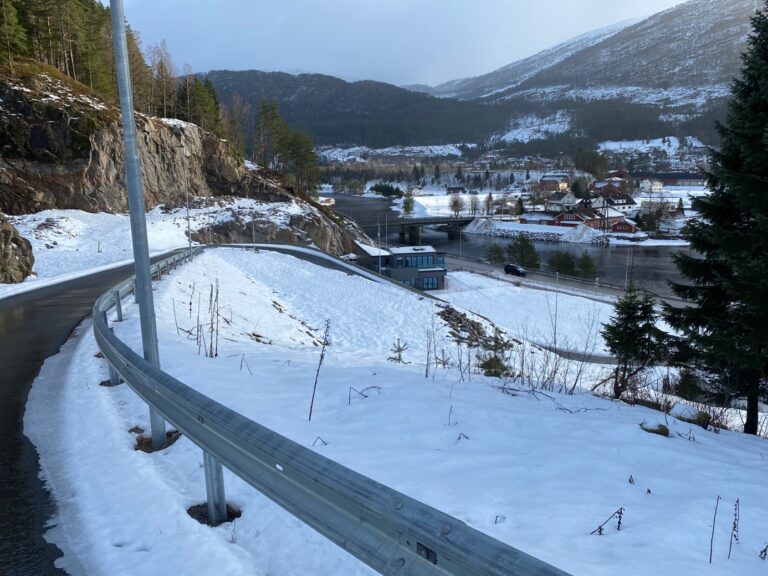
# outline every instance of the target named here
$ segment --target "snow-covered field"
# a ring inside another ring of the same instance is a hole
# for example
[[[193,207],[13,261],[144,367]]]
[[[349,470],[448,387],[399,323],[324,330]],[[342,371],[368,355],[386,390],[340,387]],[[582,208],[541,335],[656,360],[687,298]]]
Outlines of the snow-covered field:
[[[611,303],[591,300],[586,298],[568,294],[531,289],[504,281],[495,280],[469,272],[454,272],[449,274],[446,289],[439,295],[457,306],[489,318],[508,333],[542,345],[553,346],[563,349],[599,355],[609,355],[599,332],[602,323],[607,322],[614,311]]]
[[[445,145],[417,146],[399,146],[384,148],[372,148],[361,146],[343,148],[335,147],[321,147],[317,149],[318,156],[323,160],[329,162],[364,162],[372,158],[401,157],[426,158],[436,158],[453,156],[462,157],[461,144],[447,144]],[[464,144],[465,146],[473,147],[477,144]]]
[[[546,139],[553,135],[562,134],[571,129],[572,120],[570,114],[565,111],[559,111],[554,114],[546,116],[542,116],[534,114],[515,119],[509,127],[508,131],[499,138],[507,142],[521,142],[525,143],[536,140],[541,140]]]
[[[601,152],[640,152],[647,153],[653,150],[663,150],[669,155],[673,155],[678,154],[681,150],[690,149],[691,147],[704,148],[705,146],[701,141],[694,137],[687,137],[683,143],[678,137],[670,136],[671,137],[646,140],[616,141],[606,141],[599,144],[597,149]]]
[[[641,407],[633,407],[583,394],[502,392],[499,380],[473,373],[462,378],[454,365],[425,372],[427,333],[455,364],[460,356],[434,301],[389,284],[376,283],[274,253],[213,249],[155,285],[161,363],[166,371],[251,418],[347,466],[440,509],[478,529],[578,576],[668,574],[763,575],[767,566],[757,555],[768,542],[764,520],[768,514],[768,445],[765,440],[727,431],[715,434]],[[24,428],[40,451],[44,475],[56,496],[60,514],[51,537],[70,555],[78,555],[89,574],[222,574],[345,575],[373,573],[226,471],[227,500],[242,511],[242,518],[214,529],[199,525],[186,514],[186,507],[205,501],[201,452],[185,438],[153,455],[135,451],[133,426],[149,429],[147,409],[126,386],[100,387],[108,372],[86,323],[60,355],[47,361],[31,392]],[[445,298],[483,313],[518,337],[545,331],[553,297],[465,274],[451,274]],[[605,318],[606,305],[559,295],[560,336],[573,335],[575,348],[581,346],[581,315]],[[218,283],[221,323],[217,358],[205,358],[193,337],[198,315],[209,323],[208,296]],[[330,345],[321,369],[313,420],[306,421],[325,323],[330,320]],[[119,337],[139,347],[137,309],[126,305],[127,320],[114,326]],[[735,499],[740,501],[739,540],[727,560]],[[621,532],[611,520],[601,537],[590,533],[621,507],[624,511]],[[386,361],[397,338],[408,345],[402,365]],[[668,422],[670,438],[644,433],[640,425]],[[722,498],[714,531],[713,563],[708,563],[714,506],[718,494]],[[542,366],[546,353],[528,345],[526,353]],[[349,391],[369,388],[365,397]]]
[[[35,261],[33,274],[20,284],[0,284],[0,297],[36,288],[43,285],[129,262],[133,260],[129,218],[127,214],[90,213],[77,210],[46,210],[34,214],[8,217],[20,233],[31,242]],[[247,199],[196,198],[191,203],[201,206],[190,210],[190,227],[192,231],[231,220],[234,212],[253,214],[258,219],[267,219],[279,225],[286,225],[292,215],[301,213],[309,208],[297,203],[265,203]],[[186,208],[167,211],[161,206],[147,213],[147,234],[151,255],[188,246]]]
[[[606,86],[587,88],[572,88],[568,85],[553,86],[528,90],[514,93],[503,98],[508,99],[524,97],[530,100],[543,101],[565,100],[584,101],[596,101],[623,98],[636,104],[663,105],[673,108],[678,108],[688,106],[695,106],[702,111],[710,100],[726,97],[730,94],[730,86],[726,84],[710,86],[660,88],[651,89],[643,86]]]

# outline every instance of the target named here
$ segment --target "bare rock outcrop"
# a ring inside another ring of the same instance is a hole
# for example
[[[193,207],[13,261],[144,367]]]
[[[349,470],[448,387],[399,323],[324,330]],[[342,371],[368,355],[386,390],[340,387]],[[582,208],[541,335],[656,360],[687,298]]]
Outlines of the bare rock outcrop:
[[[288,244],[304,246],[311,245],[331,254],[338,255],[348,254],[355,250],[354,239],[360,239],[369,241],[354,222],[313,203],[297,201],[286,193],[287,198],[279,199],[272,193],[272,202],[293,202],[299,205],[300,210],[283,221],[277,222],[267,214],[254,214],[246,209],[240,211],[232,210],[231,217],[224,222],[192,232],[192,239],[197,242],[208,244],[267,243]],[[209,200],[226,205],[233,199],[224,197]]]
[[[34,261],[31,244],[27,239],[21,236],[6,217],[0,213],[0,283],[20,283],[32,272]]]
[[[128,210],[125,186],[123,145],[119,109],[98,100],[87,88],[49,68],[41,66],[16,77],[0,76],[0,211],[10,215],[30,214],[48,209],[77,209],[89,212],[124,212]],[[260,171],[246,169],[243,160],[227,142],[195,125],[175,120],[159,119],[137,114],[137,136],[147,210],[162,204],[172,208],[183,205],[187,196],[202,199],[224,196],[239,196],[265,202],[302,202],[282,186],[279,181]],[[293,217],[286,225],[277,226],[272,222],[258,223],[257,228],[263,240],[302,244],[311,243],[335,255],[353,250],[352,240],[363,233],[332,213],[312,206]],[[231,230],[222,230],[218,237],[249,242],[254,234],[243,219],[227,225]]]
[[[8,214],[25,214],[47,209],[79,209],[91,212],[123,212],[127,210],[125,190],[122,133],[117,109],[106,105],[87,93],[83,87],[64,77],[39,74],[20,79],[0,79],[0,210]],[[176,121],[166,121],[137,114],[137,139],[142,166],[146,209],[160,204],[177,202],[188,190],[192,196],[257,193],[267,185],[244,168],[241,160],[223,140],[195,125]]]

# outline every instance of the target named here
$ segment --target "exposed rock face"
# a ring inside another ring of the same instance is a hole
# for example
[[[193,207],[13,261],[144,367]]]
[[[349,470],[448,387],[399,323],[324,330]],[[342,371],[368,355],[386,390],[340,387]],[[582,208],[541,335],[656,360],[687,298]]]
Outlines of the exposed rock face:
[[[30,242],[20,235],[4,215],[0,214],[0,283],[20,283],[33,271],[34,259]]]
[[[354,252],[354,238],[370,242],[356,224],[332,212],[326,213],[323,208],[303,202],[301,213],[294,214],[285,222],[279,224],[267,217],[257,216],[254,220],[249,212],[233,212],[232,219],[224,223],[198,230],[192,233],[192,239],[197,242],[208,244],[249,243],[265,243],[288,244],[304,246],[311,245],[331,254],[340,255]],[[273,195],[271,202],[295,202],[296,200],[284,192],[286,199],[281,199]]]
[[[84,89],[63,78],[40,75],[24,79],[24,86],[0,77],[0,211],[10,214],[30,213],[52,208],[90,211],[121,212],[128,210],[125,192],[122,135],[118,111],[79,91]],[[224,141],[194,125],[179,122],[170,124],[155,118],[137,115],[137,138],[142,167],[146,208],[176,201],[188,190],[192,196],[257,192],[262,188],[259,177],[245,170],[241,161]]]
[[[90,212],[124,212],[128,210],[124,179],[124,157],[119,111],[91,96],[86,88],[61,75],[43,70],[38,73],[27,73],[24,78],[0,77],[0,211],[10,215],[27,214],[47,209],[77,209]],[[184,204],[187,190],[191,198],[232,195],[268,202],[300,202],[276,181],[259,172],[245,169],[242,160],[225,141],[193,124],[158,119],[137,114],[137,138],[142,167],[146,210],[161,204],[173,207]],[[291,219],[285,229],[266,222],[256,227],[263,240],[303,244],[312,243],[336,255],[352,250],[351,228],[334,216],[313,208]],[[251,241],[252,231],[234,223],[230,232],[222,231],[221,239]]]

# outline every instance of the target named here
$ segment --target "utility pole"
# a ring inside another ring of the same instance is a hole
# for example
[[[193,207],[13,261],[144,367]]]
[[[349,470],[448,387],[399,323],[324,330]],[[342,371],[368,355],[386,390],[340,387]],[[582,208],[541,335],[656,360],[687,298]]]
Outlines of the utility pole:
[[[160,366],[149,254],[147,234],[143,184],[141,176],[141,168],[137,152],[136,125],[127,50],[127,44],[123,0],[110,0],[114,48],[124,137],[126,178],[135,269],[135,294],[139,307],[144,359],[156,366]],[[153,448],[158,449],[166,444],[165,423],[162,416],[150,407],[150,417]]]

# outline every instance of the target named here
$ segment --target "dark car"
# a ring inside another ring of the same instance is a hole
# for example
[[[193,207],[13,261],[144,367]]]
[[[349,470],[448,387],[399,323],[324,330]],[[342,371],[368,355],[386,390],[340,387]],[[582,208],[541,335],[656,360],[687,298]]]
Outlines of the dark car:
[[[504,266],[504,271],[506,274],[510,274],[522,277],[526,277],[526,273],[525,269],[518,265],[509,263]]]

